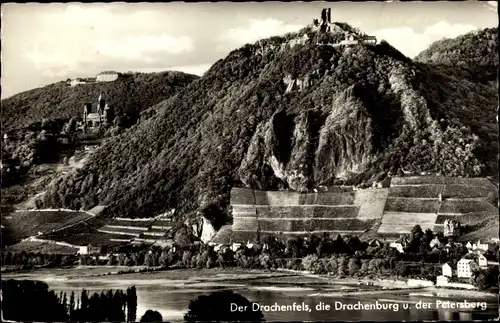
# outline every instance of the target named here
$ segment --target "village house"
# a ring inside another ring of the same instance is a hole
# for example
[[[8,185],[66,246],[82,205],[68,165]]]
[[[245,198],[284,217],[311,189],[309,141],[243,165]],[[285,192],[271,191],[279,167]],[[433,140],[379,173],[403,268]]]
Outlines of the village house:
[[[396,249],[398,252],[403,253],[404,253],[404,251],[403,244],[399,242],[393,242],[388,245],[392,248]]]
[[[371,239],[373,240],[369,241],[368,246],[371,247],[382,247],[383,245],[383,244],[380,240],[376,239]]]
[[[240,243],[232,243],[231,248],[232,251],[235,252],[240,248],[242,244]]]
[[[86,84],[86,81],[80,78],[74,78],[76,79],[72,79],[69,83],[70,86],[73,87],[80,84]]]
[[[452,266],[448,263],[445,263],[442,267],[442,276],[449,277],[453,277],[453,270]]]
[[[78,251],[77,254],[84,255],[93,254],[97,254],[100,252],[100,248],[98,247],[92,247],[90,244],[86,246],[80,246]]]
[[[441,275],[436,277],[436,286],[444,286],[448,284],[449,282],[449,277],[444,275]]]
[[[472,250],[475,251],[477,250],[486,251],[488,250],[488,244],[484,243],[486,244],[481,244],[480,240],[478,240],[477,243],[472,244]]]
[[[462,278],[470,278],[472,275],[472,266],[471,266],[475,261],[471,259],[462,258],[457,264],[457,277]]]
[[[433,238],[435,239],[432,239],[430,243],[429,244],[429,245],[431,249],[435,247],[440,247],[442,244],[439,240],[438,238]]]
[[[450,220],[446,219],[444,223],[444,236],[448,237],[460,235],[460,228],[461,227],[459,222],[455,220]]]
[[[479,254],[478,258],[478,262],[479,266],[483,268],[488,266],[488,261],[486,257],[484,256],[485,255]]]

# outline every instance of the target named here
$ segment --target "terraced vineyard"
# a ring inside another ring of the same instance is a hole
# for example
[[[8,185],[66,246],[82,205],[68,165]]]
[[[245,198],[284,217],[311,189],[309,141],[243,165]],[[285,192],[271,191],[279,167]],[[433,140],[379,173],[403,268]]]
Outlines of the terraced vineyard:
[[[158,240],[161,241],[165,240],[167,234],[171,228],[172,225],[170,219],[163,218],[143,219],[135,219],[115,218],[110,220],[103,226],[97,230],[98,232],[109,235],[109,241],[131,241],[139,239],[140,240],[154,241]]]
[[[424,230],[429,229],[436,231],[443,231],[443,224],[446,219],[455,219],[464,224],[478,223],[494,214],[498,215],[498,210],[494,205],[497,199],[497,189],[487,178],[460,178],[438,177],[396,177],[392,178],[388,196],[378,233],[383,236],[390,237],[401,234],[406,234],[410,232],[414,225],[419,224]]]
[[[76,253],[78,249],[52,243],[46,243],[24,240],[20,242],[8,247],[6,250],[13,252],[20,252],[24,251],[29,253],[30,252],[37,253],[39,252],[43,254],[63,254],[72,255]]]
[[[58,239],[58,241],[64,242],[76,245],[83,246],[90,244],[94,246],[99,246],[103,245],[110,246],[126,244],[131,242],[133,238],[129,237],[119,234],[112,234],[95,231],[91,231],[93,232],[79,233],[61,238]]]
[[[375,216],[360,217],[360,210],[363,206],[361,202],[356,200],[356,195],[352,187],[330,187],[327,192],[323,192],[302,194],[294,192],[282,191],[276,192],[255,191],[250,189],[234,188],[231,193],[231,202],[233,210],[233,224],[231,228],[226,228],[224,232],[224,238],[218,235],[213,241],[228,240],[242,242],[259,240],[260,235],[266,234],[283,235],[306,235],[314,232],[319,233],[323,232],[347,234],[361,234],[375,225],[378,220]]]
[[[2,218],[2,224],[10,229],[12,237],[15,240],[22,239],[41,234],[48,234],[74,225],[85,221],[93,217],[91,213],[82,211],[60,210],[26,210],[24,211],[16,211],[11,216]]]
[[[280,236],[303,235],[318,232],[363,235],[372,230],[373,234],[385,238],[395,238],[403,234],[408,234],[417,223],[425,230],[442,231],[445,219],[455,219],[464,224],[480,224],[491,218],[498,217],[496,188],[487,178],[466,178],[424,177],[393,177],[389,189],[371,189],[354,191],[351,187],[331,187],[325,192],[303,194],[295,192],[283,191],[268,192],[234,187],[231,192],[233,223],[217,234],[213,241],[238,242],[254,241],[269,233]]]

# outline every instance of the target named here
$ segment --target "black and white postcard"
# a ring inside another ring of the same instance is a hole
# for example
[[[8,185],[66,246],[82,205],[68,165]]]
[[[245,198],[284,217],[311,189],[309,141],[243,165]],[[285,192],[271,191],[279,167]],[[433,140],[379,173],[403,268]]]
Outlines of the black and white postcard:
[[[373,321],[485,321],[499,318],[498,103],[498,1],[374,2],[316,2],[6,3],[1,6],[1,314],[3,322],[26,322]]]

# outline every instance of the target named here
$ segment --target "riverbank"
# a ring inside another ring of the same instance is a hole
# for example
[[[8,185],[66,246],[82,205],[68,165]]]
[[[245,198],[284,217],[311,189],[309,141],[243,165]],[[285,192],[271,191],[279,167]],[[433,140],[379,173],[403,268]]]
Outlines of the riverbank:
[[[129,267],[125,266],[77,266],[69,268],[46,268],[16,271],[3,274],[3,279],[24,279],[48,281],[97,282],[113,282],[125,281],[130,284],[140,285],[149,284],[152,280],[159,284],[175,288],[188,287],[211,287],[215,286],[228,287],[251,283],[256,288],[273,288],[284,289],[293,287],[311,289],[309,296],[327,296],[336,297],[350,295],[370,295],[390,293],[396,291],[404,293],[414,291],[431,293],[436,296],[449,297],[467,295],[467,297],[489,297],[497,295],[486,291],[450,289],[433,287],[409,287],[404,280],[390,279],[338,278],[326,275],[320,275],[305,271],[285,270],[273,270],[230,268],[197,269],[193,268],[163,268],[159,267],[151,268],[140,266]]]
[[[488,297],[499,297],[498,293],[491,291],[468,290],[456,289],[436,287],[427,287],[422,290],[432,292],[437,296],[442,297],[454,297],[463,296],[465,291],[467,297],[479,298]]]

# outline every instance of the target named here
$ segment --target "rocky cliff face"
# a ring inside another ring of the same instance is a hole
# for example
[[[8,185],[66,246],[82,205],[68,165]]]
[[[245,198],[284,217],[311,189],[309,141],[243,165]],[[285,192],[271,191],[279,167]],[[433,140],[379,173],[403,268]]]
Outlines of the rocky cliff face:
[[[458,76],[445,74],[422,63],[415,63],[384,42],[373,46],[364,45],[331,47],[316,45],[317,34],[308,28],[286,37],[275,37],[244,46],[213,65],[205,75],[192,83],[174,97],[154,107],[155,113],[135,127],[103,146],[78,173],[57,182],[45,197],[45,205],[88,208],[97,203],[110,205],[107,212],[111,215],[133,212],[136,217],[175,208],[186,217],[199,211],[217,228],[231,218],[228,206],[231,187],[241,185],[263,190],[286,189],[305,191],[338,182],[346,184],[366,184],[383,179],[387,173],[402,170],[415,173],[426,172],[454,176],[474,176],[491,172],[486,166],[497,154],[482,147],[496,147],[498,130],[495,125],[497,101],[488,85],[473,83]],[[339,23],[330,38],[343,39],[347,25]],[[91,180],[94,185],[81,185]]]

